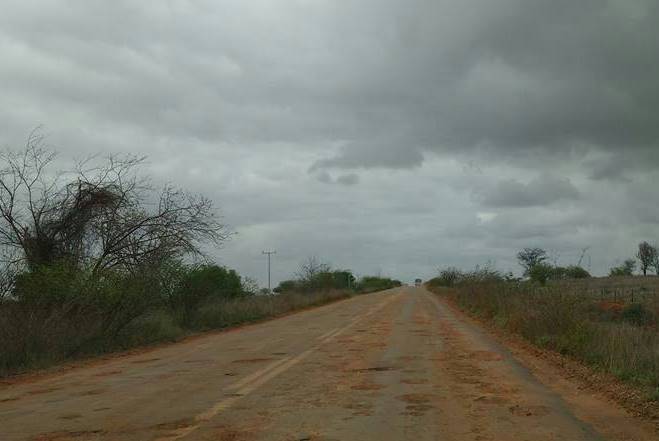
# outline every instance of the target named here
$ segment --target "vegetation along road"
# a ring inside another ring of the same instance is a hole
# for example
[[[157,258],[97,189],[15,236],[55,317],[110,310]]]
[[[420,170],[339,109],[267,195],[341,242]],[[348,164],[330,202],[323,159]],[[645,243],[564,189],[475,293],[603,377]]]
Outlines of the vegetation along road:
[[[0,387],[0,439],[45,441],[130,440],[478,440],[656,440],[654,429],[594,394],[580,390],[568,379],[560,377],[539,359],[530,368],[475,323],[423,288],[404,287],[355,297],[260,324],[188,339],[180,343],[89,363],[57,373],[19,379]]]

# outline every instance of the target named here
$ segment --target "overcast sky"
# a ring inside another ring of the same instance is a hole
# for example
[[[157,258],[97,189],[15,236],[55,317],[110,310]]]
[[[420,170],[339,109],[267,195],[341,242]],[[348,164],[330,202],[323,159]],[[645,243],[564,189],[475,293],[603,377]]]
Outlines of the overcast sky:
[[[34,126],[42,125],[48,143],[68,159],[106,151],[148,154],[150,175],[213,198],[236,235],[222,250],[212,250],[219,261],[263,282],[267,279],[262,249],[277,249],[273,268],[275,281],[291,276],[299,262],[310,254],[363,275],[381,273],[407,280],[432,276],[439,266],[452,265],[468,268],[492,260],[499,269],[520,272],[513,256],[523,246],[547,248],[559,264],[575,264],[583,247],[591,247],[585,263],[597,275],[633,253],[639,240],[659,241],[659,4],[654,0],[203,0],[191,1],[3,0],[0,18],[0,146],[20,148]]]

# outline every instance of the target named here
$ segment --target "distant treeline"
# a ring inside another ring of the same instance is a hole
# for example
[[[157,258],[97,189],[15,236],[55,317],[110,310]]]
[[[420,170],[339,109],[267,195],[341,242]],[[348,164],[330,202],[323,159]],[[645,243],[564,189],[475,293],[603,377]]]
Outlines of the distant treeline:
[[[275,293],[301,293],[313,291],[325,291],[334,289],[345,290],[351,290],[356,292],[365,293],[389,289],[402,286],[402,282],[382,276],[365,276],[358,280],[350,270],[341,270],[333,269],[328,263],[322,263],[315,257],[311,257],[304,261],[300,266],[294,279],[282,281],[274,290]]]
[[[525,248],[516,255],[517,259],[523,270],[523,277],[544,286],[549,281],[590,278],[591,274],[579,264],[574,265],[562,266],[549,263],[548,253],[543,248]],[[482,267],[478,267],[472,271],[464,271],[455,267],[449,267],[438,270],[440,275],[429,282],[434,285],[450,287],[462,283],[469,283],[486,279],[490,281],[522,281],[511,273],[505,273],[495,269],[489,264]],[[637,259],[626,259],[621,265],[610,268],[609,277],[624,277],[633,276],[638,264],[643,275],[647,275],[649,271],[654,270],[659,276],[659,253],[657,247],[643,241],[638,248]]]

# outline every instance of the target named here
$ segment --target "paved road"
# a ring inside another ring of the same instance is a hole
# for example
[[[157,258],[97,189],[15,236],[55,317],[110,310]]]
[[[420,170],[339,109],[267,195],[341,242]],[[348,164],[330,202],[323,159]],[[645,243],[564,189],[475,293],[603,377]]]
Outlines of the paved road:
[[[143,353],[100,362],[32,382],[0,387],[0,440],[68,441],[107,440],[161,441],[190,440],[248,441],[257,440],[494,440],[537,441],[550,440],[653,439],[640,429],[634,433],[634,421],[612,405],[589,402],[607,414],[606,420],[618,431],[615,438],[604,438],[591,423],[574,415],[589,413],[576,410],[551,387],[546,386],[487,335],[423,289],[403,288],[359,297],[249,327],[202,337]]]

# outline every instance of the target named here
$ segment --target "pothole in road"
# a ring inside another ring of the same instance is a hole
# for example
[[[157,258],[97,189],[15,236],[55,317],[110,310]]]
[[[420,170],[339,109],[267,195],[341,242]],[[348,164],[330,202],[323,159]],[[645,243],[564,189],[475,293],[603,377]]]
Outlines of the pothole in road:
[[[274,360],[271,358],[253,358],[251,359],[244,359],[236,360],[232,361],[232,363],[245,364],[256,363],[260,363]]]
[[[94,430],[92,431],[79,431],[75,432],[69,431],[61,431],[46,433],[39,435],[32,439],[32,441],[51,441],[90,440],[97,439],[106,432],[99,430]]]
[[[549,414],[551,411],[548,407],[537,405],[539,406],[528,406],[516,405],[509,408],[509,410],[513,415],[518,416],[522,416],[529,417],[534,416],[541,417]]]
[[[418,385],[427,384],[428,382],[428,380],[424,379],[404,379],[400,381],[401,384],[414,385]]]
[[[254,438],[251,431],[240,430],[231,428],[223,425],[215,426],[214,437],[209,439],[220,441],[240,441]]]
[[[402,395],[397,397],[398,399],[407,403],[414,404],[421,404],[429,402],[433,397],[433,395],[427,394],[408,394]]]
[[[72,420],[82,418],[82,415],[77,413],[71,413],[69,414],[65,414],[58,417],[58,419],[65,420]]]
[[[474,399],[475,402],[478,402],[491,405],[501,405],[506,403],[510,401],[506,399],[506,398],[498,396],[481,396],[479,397]]]
[[[37,395],[44,394],[59,390],[61,388],[57,387],[53,387],[51,388],[47,388],[32,390],[27,393],[30,395]]]
[[[151,427],[155,429],[168,431],[173,430],[181,429],[189,427],[194,423],[193,419],[189,418],[185,418],[173,421],[162,423],[153,426]]]
[[[122,373],[122,370],[114,370],[110,371],[107,371],[98,373],[93,376],[95,377],[104,377]]]
[[[77,396],[92,396],[99,395],[105,392],[105,389],[91,389],[74,395]]]
[[[368,391],[373,391],[381,389],[385,387],[379,384],[371,383],[366,383],[364,384],[360,384],[352,386],[351,389],[355,390]]]
[[[390,366],[375,366],[377,367],[373,367],[358,369],[353,370],[353,372],[383,372],[388,371],[397,370],[398,368]]]
[[[137,360],[130,362],[133,364],[139,364],[148,363],[161,360],[159,359],[161,358],[154,358],[150,359]]]
[[[192,360],[188,360],[184,361],[184,363],[189,364],[204,364],[211,363],[214,361],[211,359],[194,359]]]
[[[404,415],[415,416],[419,417],[424,416],[426,412],[431,410],[435,408],[434,406],[425,404],[411,404],[406,406],[406,412],[402,413]]]

